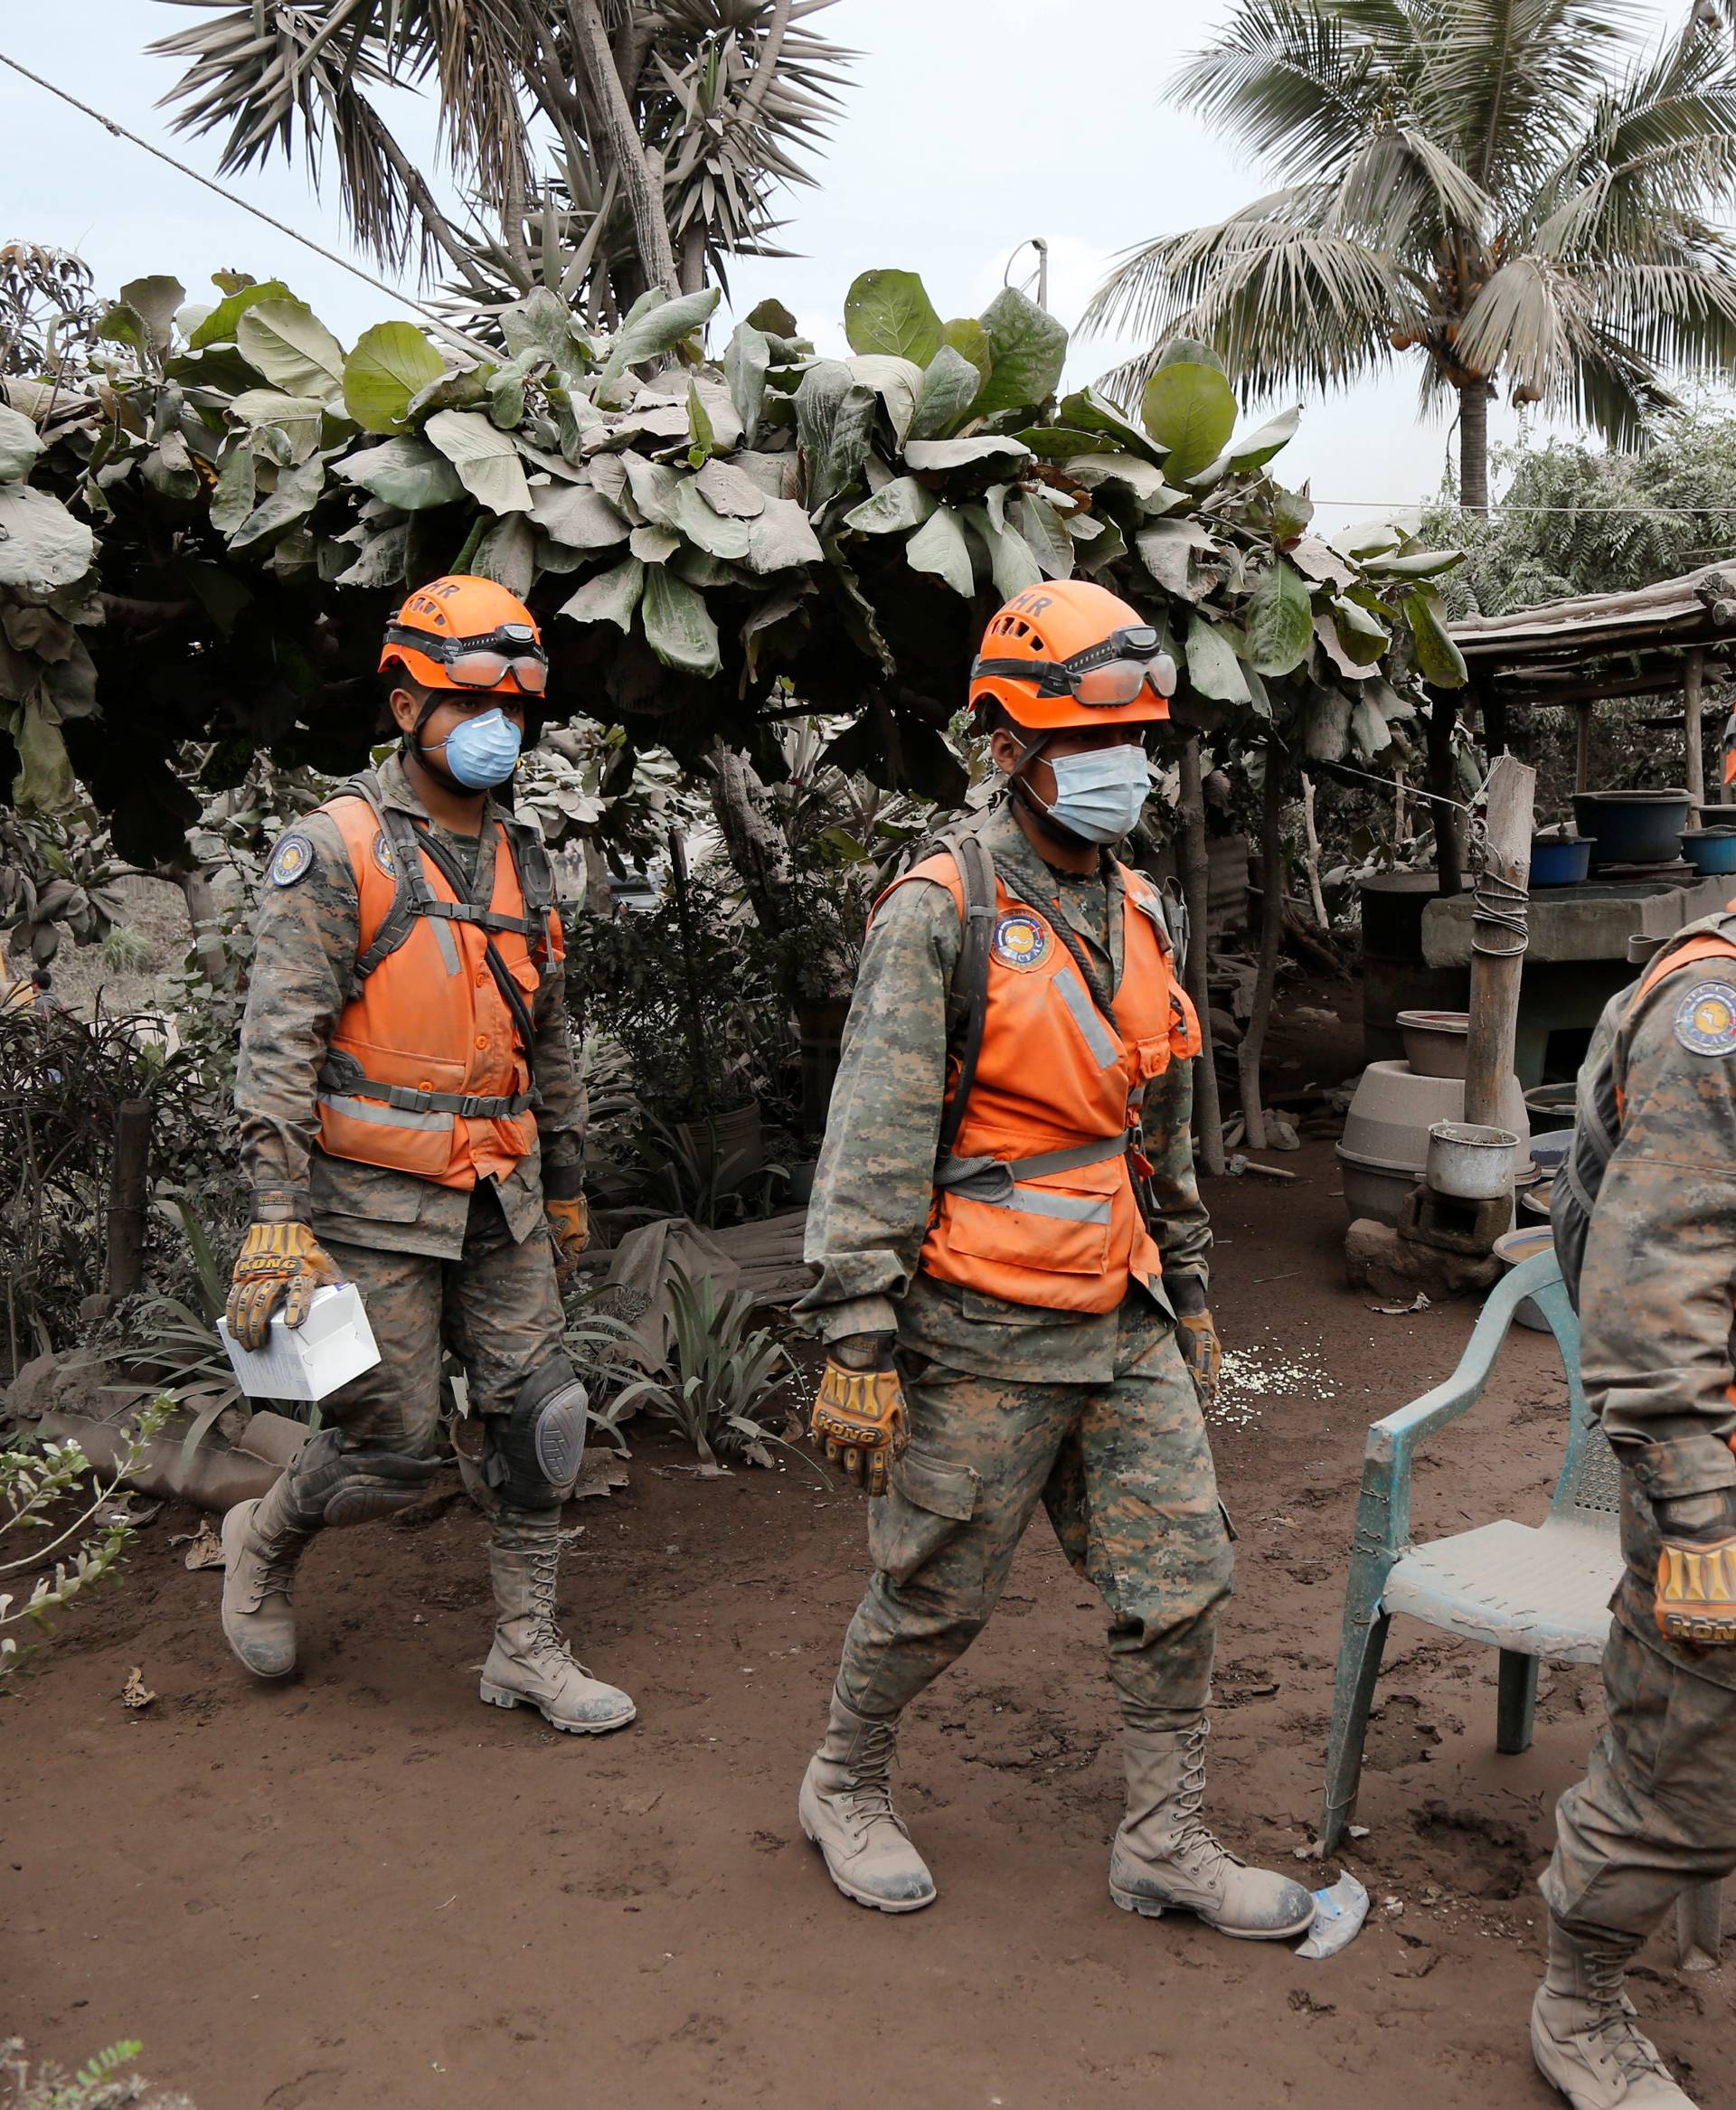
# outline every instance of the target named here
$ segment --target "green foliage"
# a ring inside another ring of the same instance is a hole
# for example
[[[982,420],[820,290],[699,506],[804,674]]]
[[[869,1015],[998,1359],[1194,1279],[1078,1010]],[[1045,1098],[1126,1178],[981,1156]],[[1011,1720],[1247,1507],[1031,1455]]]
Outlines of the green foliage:
[[[754,1301],[747,1291],[737,1289],[719,1303],[712,1278],[703,1276],[696,1284],[677,1266],[668,1279],[670,1309],[660,1370],[625,1387],[612,1405],[615,1416],[641,1406],[675,1427],[693,1446],[705,1474],[719,1471],[719,1455],[743,1454],[762,1465],[771,1464],[767,1445],[779,1441],[758,1419],[792,1371],[788,1355],[771,1331],[750,1326]]]
[[[0,2079],[5,2083],[5,2110],[122,2110],[125,2105],[136,2105],[137,2110],[193,2110],[185,2096],[158,2092],[138,2076],[122,2075],[119,2069],[135,2060],[143,2048],[137,2040],[122,2040],[97,2053],[71,2077],[50,2061],[32,2068],[24,2057],[23,2040],[14,2037],[0,2043]]]
[[[148,1404],[120,1432],[116,1463],[107,1480],[96,1475],[78,1444],[10,1437],[0,1450],[0,1683],[16,1670],[30,1652],[19,1646],[27,1622],[44,1635],[52,1633],[51,1615],[115,1571],[135,1529],[116,1496],[173,1409],[166,1398]]]
[[[1259,613],[1261,661],[1327,687],[1379,670],[1401,689],[1430,633],[1401,620],[1410,585],[1346,551],[1329,578],[1299,563],[1251,601],[1307,525],[1307,502],[1273,482],[1269,466],[1294,428],[1289,417],[1234,438],[1235,399],[1209,352],[1187,344],[1155,375],[1143,430],[1090,390],[1053,400],[1067,340],[1058,323],[1014,291],[936,333],[934,305],[910,273],[869,272],[851,290],[854,341],[876,348],[829,361],[785,331],[743,323],[716,364],[695,341],[716,295],[644,296],[612,339],[580,331],[543,290],[499,313],[500,341],[466,354],[402,322],[379,325],[348,353],[295,297],[235,284],[193,331],[99,359],[63,393],[42,448],[0,495],[24,509],[0,552],[0,732],[11,730],[23,799],[44,808],[73,796],[74,770],[133,861],[180,858],[196,815],[182,750],[195,740],[237,775],[263,749],[285,768],[344,772],[363,760],[373,714],[359,705],[386,609],[409,582],[464,560],[524,594],[544,620],[556,697],[693,767],[716,740],[756,752],[789,695],[867,730],[852,767],[887,785],[939,795],[958,779],[940,744],[989,608],[1026,584],[1081,570],[1122,592],[1179,636],[1184,610],[1203,702],[1247,708],[1245,629]],[[1354,587],[1391,645],[1366,660],[1334,654],[1333,601]],[[143,612],[98,624],[97,586]],[[98,713],[99,681],[127,697],[127,711]],[[1408,558],[1415,546],[1389,531],[1376,554]],[[1152,557],[1156,523],[1185,531]]]

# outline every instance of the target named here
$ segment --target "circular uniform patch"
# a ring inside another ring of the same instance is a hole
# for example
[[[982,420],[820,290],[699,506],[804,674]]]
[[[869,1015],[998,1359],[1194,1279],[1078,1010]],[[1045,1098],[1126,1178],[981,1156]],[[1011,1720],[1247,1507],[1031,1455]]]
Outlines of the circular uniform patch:
[[[389,840],[383,831],[377,831],[372,845],[372,855],[380,871],[387,877],[395,879],[397,875],[393,855]]]
[[[1675,1034],[1680,1043],[1694,1053],[1709,1056],[1728,1056],[1736,1052],[1736,984],[1709,980],[1695,985],[1682,998],[1675,1017]]]
[[[274,853],[269,870],[271,883],[280,888],[289,887],[304,877],[313,863],[313,848],[308,837],[299,833],[291,833],[281,839]]]
[[[1003,914],[995,923],[991,947],[994,957],[1005,966],[1019,969],[1034,968],[1046,956],[1052,942],[1050,934],[1040,918],[1023,910]]]

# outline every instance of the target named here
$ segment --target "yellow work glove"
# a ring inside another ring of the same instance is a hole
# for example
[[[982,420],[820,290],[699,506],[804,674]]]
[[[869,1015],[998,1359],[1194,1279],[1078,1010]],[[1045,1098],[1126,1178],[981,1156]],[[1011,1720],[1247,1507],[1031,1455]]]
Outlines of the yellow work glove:
[[[892,1354],[894,1335],[885,1333],[852,1335],[833,1342],[811,1414],[811,1433],[824,1444],[826,1455],[875,1498],[885,1493],[889,1465],[905,1449],[909,1438],[908,1412]]]
[[[1214,1405],[1222,1361],[1222,1346],[1212,1316],[1209,1310],[1178,1316],[1176,1342],[1196,1388],[1202,1409],[1209,1411]]]
[[[1671,1642],[1699,1648],[1736,1646],[1736,1497],[1722,1491],[1655,1502],[1654,1512],[1662,1538],[1655,1597],[1655,1616],[1661,1634]]]
[[[255,1222],[250,1226],[235,1264],[224,1315],[232,1336],[242,1349],[255,1352],[265,1347],[272,1312],[282,1302],[284,1323],[293,1329],[304,1323],[316,1288],[344,1280],[340,1269],[316,1240],[309,1227],[301,1221]]]
[[[545,1196],[545,1210],[555,1248],[557,1279],[563,1284],[571,1277],[590,1239],[589,1207],[587,1198],[581,1194],[561,1200]]]

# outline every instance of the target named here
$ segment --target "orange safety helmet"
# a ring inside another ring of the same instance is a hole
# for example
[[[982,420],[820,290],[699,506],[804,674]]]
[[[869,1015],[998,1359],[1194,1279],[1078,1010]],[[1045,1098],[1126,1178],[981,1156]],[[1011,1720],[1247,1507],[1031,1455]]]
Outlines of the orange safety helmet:
[[[1019,592],[990,620],[973,668],[968,699],[973,709],[991,701],[1001,704],[1016,724],[1038,732],[1165,721],[1176,678],[1175,661],[1159,645],[1159,635],[1129,603],[1093,582],[1071,579],[1038,583]]]
[[[409,597],[387,627],[380,664],[382,672],[396,663],[414,680],[429,688],[467,691],[503,689],[511,683],[524,695],[542,696],[547,686],[547,660],[534,617],[522,601],[498,582],[475,575],[448,575],[417,589]]]

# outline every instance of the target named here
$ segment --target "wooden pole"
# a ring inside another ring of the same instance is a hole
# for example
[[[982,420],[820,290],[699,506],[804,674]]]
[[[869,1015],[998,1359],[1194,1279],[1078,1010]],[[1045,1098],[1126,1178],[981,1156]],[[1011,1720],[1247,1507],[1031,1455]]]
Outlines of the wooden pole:
[[[1309,775],[1303,770],[1301,781],[1306,843],[1305,870],[1309,888],[1311,903],[1316,922],[1324,933],[1330,928],[1321,884],[1319,855],[1320,848],[1316,826],[1315,786]]]
[[[108,1295],[118,1299],[136,1293],[142,1286],[153,1107],[148,1100],[122,1101],[117,1111],[115,1147],[108,1227],[106,1286]]]
[[[1475,894],[1465,1111],[1467,1123],[1498,1126],[1502,1088],[1513,1067],[1529,896],[1529,855],[1533,831],[1535,771],[1509,754],[1497,759],[1488,779],[1483,854]]]
[[[1588,701],[1578,705],[1575,784],[1576,790],[1582,792],[1590,789],[1590,770],[1593,704]]]
[[[1684,655],[1683,676],[1686,761],[1686,783],[1690,798],[1690,825],[1699,826],[1705,800],[1704,762],[1702,721],[1704,662],[1703,651],[1695,647]]]
[[[1184,984],[1198,1015],[1203,1046],[1193,1069],[1194,1087],[1192,1125],[1200,1147],[1201,1163],[1207,1173],[1222,1177],[1226,1168],[1218,1081],[1214,1066],[1208,978],[1209,860],[1205,827],[1199,735],[1191,733],[1184,739],[1179,764],[1179,796],[1183,888],[1190,925],[1189,942],[1184,974]]]

